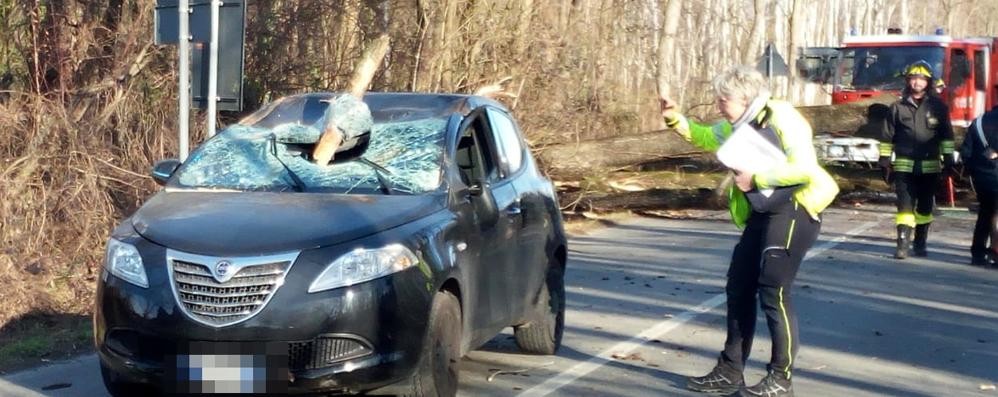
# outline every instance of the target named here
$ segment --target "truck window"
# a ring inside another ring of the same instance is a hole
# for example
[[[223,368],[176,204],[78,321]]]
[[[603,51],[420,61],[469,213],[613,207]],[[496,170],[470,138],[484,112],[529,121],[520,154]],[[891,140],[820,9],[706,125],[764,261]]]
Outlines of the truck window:
[[[975,87],[975,91],[987,91],[986,80],[986,63],[985,65],[986,57],[983,50],[976,50],[974,53],[974,65]]]
[[[949,76],[950,81],[946,82],[948,86],[955,88],[963,86],[970,74],[970,70],[966,52],[961,49],[953,49],[951,55],[951,60]]]

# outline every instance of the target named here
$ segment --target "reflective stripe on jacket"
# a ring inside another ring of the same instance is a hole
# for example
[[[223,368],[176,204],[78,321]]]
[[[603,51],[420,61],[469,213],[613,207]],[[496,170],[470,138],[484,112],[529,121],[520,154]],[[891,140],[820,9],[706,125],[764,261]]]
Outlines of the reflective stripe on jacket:
[[[756,174],[753,179],[757,187],[761,189],[783,186],[802,185],[794,194],[794,199],[803,206],[814,219],[818,219],[820,213],[833,201],[839,190],[834,180],[818,163],[813,144],[812,130],[808,122],[787,102],[770,99],[764,109],[756,117],[757,121],[766,112],[770,112],[767,123],[778,135],[784,152],[788,161],[787,165]],[[712,152],[716,151],[732,133],[732,125],[726,121],[710,125],[699,124],[679,115],[675,120],[666,120],[669,127],[674,128],[687,140],[696,146]],[[744,194],[735,186],[731,186],[728,191],[729,207],[733,222],[740,228],[744,227],[752,210]]]

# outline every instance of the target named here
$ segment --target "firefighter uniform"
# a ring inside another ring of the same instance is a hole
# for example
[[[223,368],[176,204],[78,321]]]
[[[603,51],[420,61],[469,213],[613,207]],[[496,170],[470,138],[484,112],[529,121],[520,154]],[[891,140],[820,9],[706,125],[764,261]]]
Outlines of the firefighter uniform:
[[[929,87],[921,100],[913,98],[907,87],[900,100],[891,105],[889,116],[885,119],[879,151],[881,165],[892,171],[894,185],[897,195],[897,213],[896,217],[897,241],[896,258],[903,259],[907,257],[914,229],[914,255],[926,256],[926,243],[930,225],[933,220],[935,193],[944,166],[951,167],[955,165],[955,147],[948,106]],[[904,76],[910,79],[914,76],[926,77],[928,83],[932,81],[931,70],[926,63],[920,62],[909,67]]]
[[[790,104],[782,101],[769,100],[750,122],[761,134],[783,150],[788,160],[787,166],[754,175],[754,184],[758,189],[775,188],[774,201],[763,208],[734,185],[728,189],[729,207],[734,223],[744,230],[731,258],[726,288],[727,302],[727,338],[717,366],[726,370],[727,375],[739,379],[750,353],[756,325],[757,297],[764,312],[773,344],[769,371],[790,380],[794,357],[799,347],[797,318],[792,308],[790,288],[807,251],[816,240],[820,229],[820,213],[833,201],[839,189],[831,176],[817,163],[810,125]],[[668,126],[677,130],[685,139],[705,150],[716,151],[732,133],[732,125],[726,121],[711,125],[697,124],[678,114],[675,119],[666,120]],[[710,390],[709,376],[696,379],[704,384],[687,385],[695,390]]]

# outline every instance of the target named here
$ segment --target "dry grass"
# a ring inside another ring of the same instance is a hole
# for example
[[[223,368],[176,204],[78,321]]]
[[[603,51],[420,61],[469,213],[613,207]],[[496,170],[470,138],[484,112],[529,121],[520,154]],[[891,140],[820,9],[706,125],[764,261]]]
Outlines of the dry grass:
[[[135,209],[155,186],[144,172],[154,159],[163,157],[164,138],[149,131],[159,131],[167,116],[165,112],[150,112],[146,98],[128,87],[118,87],[94,96],[93,101],[109,101],[97,112],[85,112],[78,120],[70,116],[74,107],[36,95],[0,103],[1,124],[12,128],[0,136],[0,187],[0,238],[4,242],[0,257],[0,284],[5,286],[0,305],[0,327],[13,318],[28,314],[60,313],[85,314],[90,313],[96,273],[103,255],[103,244],[113,226]]]

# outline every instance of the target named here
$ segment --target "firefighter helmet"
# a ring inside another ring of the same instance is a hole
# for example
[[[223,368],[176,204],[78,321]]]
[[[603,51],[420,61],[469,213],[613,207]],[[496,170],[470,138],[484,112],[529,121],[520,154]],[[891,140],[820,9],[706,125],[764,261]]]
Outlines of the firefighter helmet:
[[[929,81],[933,80],[932,68],[925,60],[920,60],[913,63],[907,67],[904,74],[906,78],[916,76],[920,76],[925,78]]]

